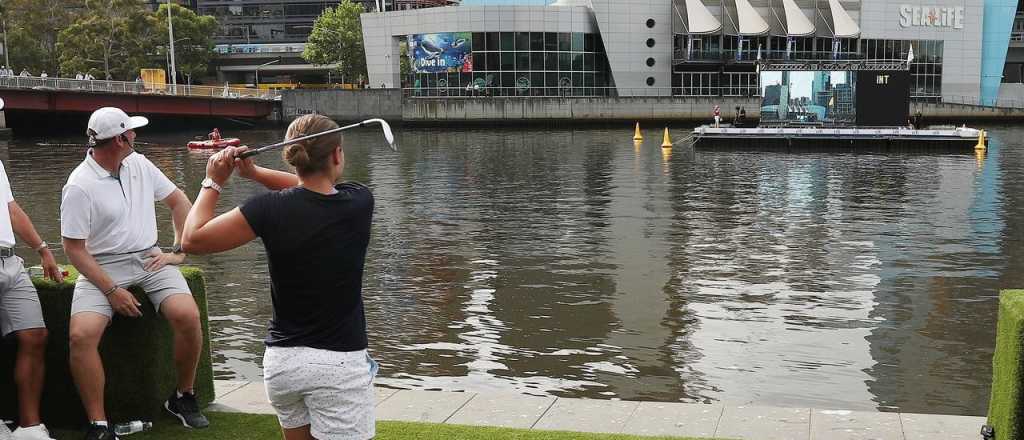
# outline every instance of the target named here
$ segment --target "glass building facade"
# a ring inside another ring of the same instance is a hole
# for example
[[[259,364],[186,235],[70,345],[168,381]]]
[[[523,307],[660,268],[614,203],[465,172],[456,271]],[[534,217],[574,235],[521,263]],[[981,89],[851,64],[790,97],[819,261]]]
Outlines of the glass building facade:
[[[683,96],[757,96],[760,92],[759,79],[754,66],[759,55],[763,60],[780,61],[813,61],[858,59],[871,60],[901,60],[907,58],[909,50],[913,46],[914,58],[910,65],[911,83],[911,97],[918,100],[939,99],[942,95],[943,40],[837,39],[807,37],[791,38],[774,36],[766,37],[745,37],[709,35],[690,37],[678,34],[675,40],[673,94]]]
[[[611,83],[607,61],[600,35],[588,33],[548,32],[473,32],[472,37],[472,72],[409,73],[402,84],[415,96],[600,96],[609,94]]]

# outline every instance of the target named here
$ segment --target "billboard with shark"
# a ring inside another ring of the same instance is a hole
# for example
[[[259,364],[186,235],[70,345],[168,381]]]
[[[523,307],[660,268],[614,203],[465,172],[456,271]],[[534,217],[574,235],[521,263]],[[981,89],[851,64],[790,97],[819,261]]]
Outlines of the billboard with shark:
[[[472,32],[452,32],[450,33],[416,34],[408,36],[409,51],[412,58],[412,70],[417,73],[458,72],[472,72]]]

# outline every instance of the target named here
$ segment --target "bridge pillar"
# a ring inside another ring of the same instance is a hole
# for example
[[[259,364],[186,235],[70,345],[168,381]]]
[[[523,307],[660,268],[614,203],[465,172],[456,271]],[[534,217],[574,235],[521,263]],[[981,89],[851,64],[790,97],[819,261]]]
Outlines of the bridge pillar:
[[[0,110],[0,139],[9,139],[12,135],[12,130],[6,126],[6,119],[4,111]]]

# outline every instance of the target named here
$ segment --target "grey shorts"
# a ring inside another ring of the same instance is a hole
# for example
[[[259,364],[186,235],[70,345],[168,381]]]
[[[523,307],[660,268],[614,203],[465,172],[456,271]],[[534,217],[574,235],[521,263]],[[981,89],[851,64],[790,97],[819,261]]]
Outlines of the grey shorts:
[[[163,301],[176,294],[192,294],[178,266],[168,265],[155,272],[144,271],[145,263],[150,257],[150,250],[140,252],[125,254],[96,256],[96,261],[113,281],[122,288],[139,287],[146,293],[150,301],[158,312]],[[94,312],[109,317],[113,317],[113,311],[108,300],[99,289],[83,276],[79,276],[76,282],[71,309],[71,316],[83,312]]]
[[[32,283],[20,257],[15,257],[0,258],[0,336],[5,337],[16,331],[39,328],[45,328],[45,324],[40,303],[36,289]]]
[[[267,347],[264,357],[264,380],[269,401],[277,414],[282,427],[288,429],[310,425],[311,434],[317,439],[326,440],[338,439],[355,440],[372,439],[375,434],[375,394],[373,388],[373,380],[377,371],[377,364],[365,350],[350,352],[340,352],[304,347]]]

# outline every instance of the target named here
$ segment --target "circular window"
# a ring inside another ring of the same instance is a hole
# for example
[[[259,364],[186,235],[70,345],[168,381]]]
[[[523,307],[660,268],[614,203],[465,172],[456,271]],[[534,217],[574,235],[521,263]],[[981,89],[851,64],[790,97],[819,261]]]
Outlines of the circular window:
[[[649,28],[653,28],[654,27],[656,23],[654,19],[648,19],[646,22],[646,26]]]
[[[646,80],[646,84],[649,86],[653,86],[655,84],[655,80],[654,77],[648,77]]]
[[[649,38],[646,42],[647,47],[651,48],[655,46],[656,43],[654,39],[653,38]]]
[[[647,66],[649,67],[653,67],[655,64],[655,59],[653,58],[648,58],[646,61]]]

